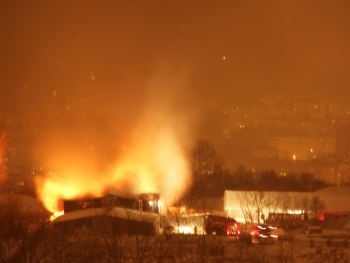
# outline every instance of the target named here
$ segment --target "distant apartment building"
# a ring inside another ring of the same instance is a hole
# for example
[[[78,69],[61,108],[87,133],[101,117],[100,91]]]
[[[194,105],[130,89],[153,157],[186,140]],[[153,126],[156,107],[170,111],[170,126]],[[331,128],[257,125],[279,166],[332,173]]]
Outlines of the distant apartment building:
[[[297,97],[277,96],[266,96],[261,98],[260,102],[264,111],[270,113],[270,115],[274,117],[293,118],[307,118],[322,119],[328,117],[330,113],[330,102],[324,100],[312,98]]]
[[[306,161],[318,159],[322,159],[336,154],[336,137],[275,137],[271,138],[269,142],[270,146],[276,148],[278,153],[278,159],[285,160],[295,160]]]
[[[341,184],[350,182],[350,113],[348,105],[337,102],[314,98],[292,98],[284,96],[267,96],[254,103],[250,103],[250,107],[237,104],[227,104],[221,110],[224,119],[222,134],[225,141],[225,151],[229,154],[226,158],[232,167],[237,167],[238,162],[252,169],[256,168],[273,169],[282,174],[289,171],[314,173],[318,177],[333,183]]]
[[[248,128],[257,129],[263,129],[278,130],[281,132],[292,132],[313,134],[334,133],[337,123],[337,116],[341,116],[341,107],[335,107],[333,103],[326,101],[314,99],[291,98],[279,96],[270,96],[263,98],[251,108],[243,108],[237,104],[227,105],[220,110],[224,116],[224,128],[223,132],[226,137],[232,137],[231,134],[240,129]]]
[[[336,144],[337,150],[337,157],[339,161],[340,162],[346,164],[350,164],[350,124],[346,125],[344,125],[340,127],[338,127],[337,132],[337,146]]]
[[[337,142],[336,146],[337,150],[337,160],[338,162],[337,177],[340,185],[341,184],[345,182],[350,182],[350,124],[344,124],[346,125],[341,125],[337,130]]]

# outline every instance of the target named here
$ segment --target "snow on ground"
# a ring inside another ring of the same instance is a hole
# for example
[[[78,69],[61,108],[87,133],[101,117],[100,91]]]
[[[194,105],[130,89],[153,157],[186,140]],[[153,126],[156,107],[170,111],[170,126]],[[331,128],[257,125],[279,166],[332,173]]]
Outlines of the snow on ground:
[[[296,262],[304,263],[313,262],[348,262],[350,258],[350,232],[346,229],[322,229],[322,233],[316,234],[309,234],[305,233],[300,230],[295,231],[290,233],[294,238],[294,249],[293,247]]]
[[[140,211],[129,209],[117,207],[102,207],[98,208],[91,208],[80,210],[75,211],[64,214],[53,221],[57,223],[68,221],[84,218],[88,218],[98,216],[106,215],[119,218],[152,223],[159,218],[159,215],[155,213],[140,212]]]

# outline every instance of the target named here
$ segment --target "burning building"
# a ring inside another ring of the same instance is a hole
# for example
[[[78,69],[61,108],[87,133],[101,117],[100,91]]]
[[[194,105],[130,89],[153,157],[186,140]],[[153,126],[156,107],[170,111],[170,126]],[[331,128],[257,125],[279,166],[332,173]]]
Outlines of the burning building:
[[[61,227],[66,231],[70,232],[77,228],[84,226],[90,227],[102,232],[121,234],[152,234],[159,231],[160,224],[159,209],[159,194],[141,194],[131,198],[126,198],[113,194],[109,194],[102,197],[85,198],[63,201],[64,210],[64,214],[53,220],[55,226]]]

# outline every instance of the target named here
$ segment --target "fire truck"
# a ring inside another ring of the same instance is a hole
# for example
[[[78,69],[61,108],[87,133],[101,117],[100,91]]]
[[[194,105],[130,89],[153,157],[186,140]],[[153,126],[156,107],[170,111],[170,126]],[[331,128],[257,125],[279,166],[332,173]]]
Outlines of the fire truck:
[[[235,219],[218,215],[208,215],[205,217],[204,224],[204,228],[206,232],[206,234],[211,235],[218,235],[231,236],[238,237],[240,233],[240,225]]]

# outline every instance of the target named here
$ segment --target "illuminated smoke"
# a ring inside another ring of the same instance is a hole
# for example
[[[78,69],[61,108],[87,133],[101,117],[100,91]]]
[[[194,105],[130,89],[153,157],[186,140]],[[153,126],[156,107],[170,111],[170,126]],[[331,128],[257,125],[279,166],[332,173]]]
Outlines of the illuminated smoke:
[[[56,135],[60,139],[55,141],[54,146],[48,151],[40,151],[41,155],[45,158],[45,163],[50,170],[46,175],[38,178],[36,182],[39,197],[50,211],[55,212],[62,210],[59,200],[87,196],[100,196],[109,192],[113,192],[123,196],[128,196],[143,193],[159,193],[163,201],[168,205],[180,197],[190,184],[190,172],[187,153],[190,145],[191,137],[189,132],[192,115],[186,106],[186,97],[182,97],[182,92],[186,88],[186,76],[179,74],[174,77],[164,71],[151,78],[146,86],[146,95],[141,107],[134,128],[127,130],[130,138],[123,143],[121,152],[101,161],[102,155],[94,145],[94,136],[85,131],[80,131],[68,140],[64,136]],[[110,142],[112,143],[119,138],[110,138]],[[106,137],[108,132],[99,134]]]

